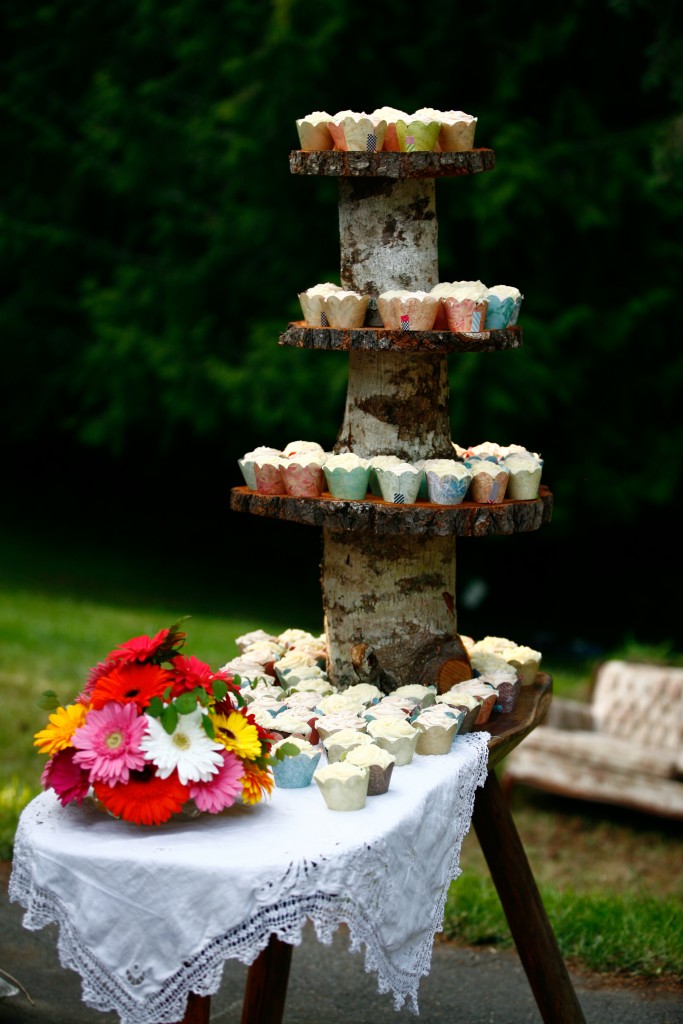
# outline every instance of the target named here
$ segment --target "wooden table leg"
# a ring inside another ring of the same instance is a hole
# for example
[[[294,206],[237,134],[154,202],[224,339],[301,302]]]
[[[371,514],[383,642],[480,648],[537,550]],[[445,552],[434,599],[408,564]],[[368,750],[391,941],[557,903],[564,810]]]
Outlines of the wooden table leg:
[[[209,1024],[210,1016],[210,996],[200,996],[190,991],[186,1011],[181,1024]]]
[[[271,935],[267,946],[259,955],[249,968],[245,989],[241,1020],[241,1024],[281,1024],[284,1010],[293,947]]]
[[[474,827],[504,910],[515,943],[543,1020],[547,1024],[585,1024],[585,1018],[573,987],[508,805],[504,797],[496,773],[491,770],[484,786],[476,791],[473,818]]]

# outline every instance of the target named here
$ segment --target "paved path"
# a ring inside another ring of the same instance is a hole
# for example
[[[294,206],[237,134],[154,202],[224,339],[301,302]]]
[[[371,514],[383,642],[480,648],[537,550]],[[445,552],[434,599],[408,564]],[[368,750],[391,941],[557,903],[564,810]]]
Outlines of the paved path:
[[[306,929],[302,946],[295,948],[283,1024],[447,1024],[543,1024],[516,952],[460,949],[445,943],[435,946],[430,974],[420,985],[420,1012],[417,1018],[405,1008],[395,1012],[391,996],[378,994],[375,976],[364,973],[362,955],[348,953],[348,935],[341,929],[330,947],[318,943],[311,927]],[[30,992],[34,1006],[21,993],[0,999],[0,1024],[119,1024],[118,1015],[91,1010],[81,1002],[79,976],[60,967],[57,955],[55,925],[33,933],[22,927],[23,908],[7,899],[8,866],[0,864],[0,969],[10,973]],[[660,987],[616,988],[573,976],[575,988],[588,1024],[683,1024],[683,989],[671,992]],[[239,1024],[246,968],[236,962],[227,961],[221,988],[212,1001],[211,1024]]]

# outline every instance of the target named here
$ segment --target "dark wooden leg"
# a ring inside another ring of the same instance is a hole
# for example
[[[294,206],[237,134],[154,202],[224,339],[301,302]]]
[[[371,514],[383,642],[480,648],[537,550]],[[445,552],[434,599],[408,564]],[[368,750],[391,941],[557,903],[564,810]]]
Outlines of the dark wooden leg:
[[[490,771],[484,786],[476,791],[473,819],[473,824],[539,1009],[545,1024],[585,1024],[585,1018],[570,979],[509,808],[494,770]]]
[[[271,935],[267,946],[259,955],[249,968],[245,990],[241,1020],[241,1024],[281,1024],[284,1010],[293,947]]]
[[[191,992],[189,995],[187,1007],[185,1015],[182,1020],[182,1024],[209,1024],[210,1016],[210,997],[197,995]]]

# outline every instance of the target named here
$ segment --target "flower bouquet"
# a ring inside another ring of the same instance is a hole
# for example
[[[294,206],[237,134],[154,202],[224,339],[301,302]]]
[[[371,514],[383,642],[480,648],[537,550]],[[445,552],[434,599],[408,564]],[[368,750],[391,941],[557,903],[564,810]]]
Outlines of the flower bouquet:
[[[239,689],[240,678],[225,670],[213,671],[206,663],[181,653],[186,637],[177,624],[150,637],[142,635],[126,641],[90,670],[85,686],[73,703],[62,707],[53,690],[45,693],[40,705],[51,712],[48,725],[34,735],[37,750],[49,757],[40,779],[43,786],[54,790],[63,806],[92,796],[113,816],[140,825],[158,825],[187,810],[217,814],[234,803],[255,804],[274,789],[270,750],[275,738],[249,715]]]

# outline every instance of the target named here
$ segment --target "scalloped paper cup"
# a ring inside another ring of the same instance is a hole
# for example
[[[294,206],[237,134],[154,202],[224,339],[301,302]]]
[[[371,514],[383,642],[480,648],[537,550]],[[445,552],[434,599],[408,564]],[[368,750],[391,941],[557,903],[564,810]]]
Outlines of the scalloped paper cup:
[[[517,500],[531,500],[538,497],[541,478],[542,476],[542,465],[536,464],[526,469],[519,469],[509,472],[509,476],[507,492],[507,497]]]
[[[276,786],[280,788],[304,788],[311,785],[314,773],[321,758],[321,752],[319,751],[313,756],[303,752],[297,755],[285,757],[281,760],[275,760],[272,766],[273,774]]]
[[[370,470],[370,466],[360,466],[350,469],[339,467],[331,468],[327,466],[322,466],[327,483],[329,492],[335,498],[355,500],[361,500],[365,498],[368,490]]]
[[[426,474],[428,500],[434,504],[443,505],[454,505],[459,504],[465,499],[472,479],[472,475],[463,464],[456,462],[452,470],[438,470],[427,467]]]
[[[386,456],[373,456],[368,461],[370,466],[369,489],[372,494],[377,497],[383,497],[377,476],[377,469],[382,466],[387,466],[399,464],[402,460],[397,456]]]
[[[306,464],[294,462],[282,469],[282,473],[287,494],[294,497],[319,497],[325,488],[325,477],[321,465],[313,461]]]
[[[476,301],[472,299],[458,299],[454,297],[447,297],[442,300],[449,331],[456,332],[475,333],[483,330],[486,322],[488,305],[488,301]]]
[[[244,458],[238,460],[238,464],[244,480],[247,487],[252,490],[256,490],[256,482],[254,470],[254,465],[252,461]]]
[[[395,504],[411,504],[416,502],[425,471],[416,467],[405,468],[404,464],[399,464],[395,467],[377,467],[375,471],[383,500]]]
[[[379,295],[377,301],[379,312],[385,328],[389,330],[418,331],[429,331],[433,329],[439,303],[438,297],[423,292],[409,293],[402,295],[393,295],[389,292]]]
[[[256,489],[259,493],[269,495],[279,495],[287,493],[283,474],[283,467],[273,462],[263,462],[265,463],[254,462],[254,469]]]
[[[385,120],[375,121],[369,117],[358,117],[348,116],[339,122],[331,121],[329,128],[335,150],[344,151],[367,152],[379,152],[383,147],[387,129],[387,124]]]
[[[478,472],[473,472],[469,488],[469,495],[471,502],[491,504],[502,501],[506,495],[510,473],[504,466],[490,463],[486,459],[477,465],[487,467]]]
[[[365,807],[369,783],[369,769],[339,762],[316,770],[313,776],[313,780],[319,787],[328,809],[336,811],[349,811],[358,810]]]
[[[296,124],[301,150],[307,152],[322,150],[331,150],[334,144],[329,125],[332,119],[326,112],[314,112],[313,114],[301,119],[296,120]]]
[[[406,121],[399,118],[396,122],[396,132],[400,152],[434,151],[439,135],[441,126],[439,121],[433,121],[425,122],[417,120]]]
[[[330,327],[340,329],[354,329],[362,327],[364,324],[370,296],[360,296],[351,292],[341,292],[327,297],[321,304],[321,313],[325,313]]]
[[[452,746],[454,738],[458,730],[459,721],[456,719],[447,727],[440,723],[430,724],[416,721],[415,725],[420,732],[416,747],[416,753],[420,755],[443,755],[448,753]]]
[[[438,138],[439,149],[443,152],[460,152],[470,150],[474,147],[474,140],[477,122],[476,117],[469,122],[464,120],[451,123],[442,122]]]
[[[498,285],[488,289],[488,306],[485,329],[490,330],[511,327],[516,325],[521,307],[523,297],[518,289],[510,286]]]

